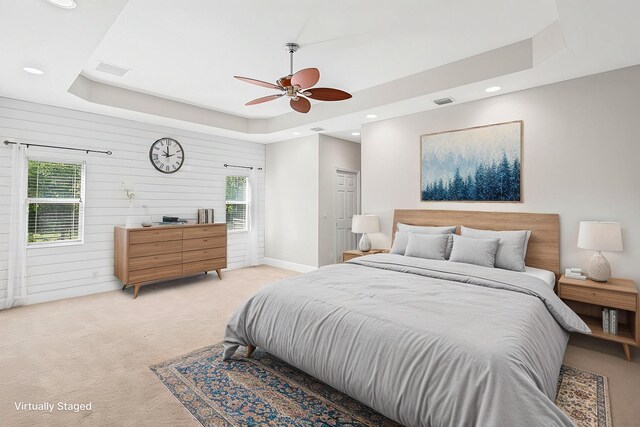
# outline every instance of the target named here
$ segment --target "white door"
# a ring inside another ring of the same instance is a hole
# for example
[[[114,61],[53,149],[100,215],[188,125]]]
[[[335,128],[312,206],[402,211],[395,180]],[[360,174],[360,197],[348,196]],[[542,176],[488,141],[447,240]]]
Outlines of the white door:
[[[336,262],[341,262],[343,251],[348,250],[356,249],[357,245],[356,240],[356,235],[351,232],[353,214],[358,214],[359,190],[358,174],[354,172],[342,170],[337,170],[335,180],[335,209],[336,227],[335,231],[336,253]]]

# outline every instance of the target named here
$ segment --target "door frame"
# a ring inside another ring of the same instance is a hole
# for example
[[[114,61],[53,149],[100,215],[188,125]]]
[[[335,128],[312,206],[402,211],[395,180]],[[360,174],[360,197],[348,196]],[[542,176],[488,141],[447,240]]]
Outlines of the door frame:
[[[336,203],[337,187],[337,176],[339,172],[344,172],[356,174],[356,196],[357,200],[356,207],[356,211],[354,215],[361,213],[361,171],[349,168],[335,167],[333,177],[333,192],[332,196],[333,206],[332,212],[333,236],[334,262],[341,262],[342,258],[342,254],[337,253],[337,246],[336,230],[337,214],[336,212],[338,204]],[[356,235],[356,241],[358,240]]]

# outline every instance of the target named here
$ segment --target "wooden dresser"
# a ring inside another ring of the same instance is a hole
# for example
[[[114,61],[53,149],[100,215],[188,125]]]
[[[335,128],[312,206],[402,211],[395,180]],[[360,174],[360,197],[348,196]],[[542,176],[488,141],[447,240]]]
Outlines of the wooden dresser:
[[[114,275],[127,287],[134,286],[134,298],[137,297],[140,287],[149,283],[203,273],[215,270],[221,280],[221,269],[227,267],[227,223],[216,224],[190,224],[131,228],[122,226],[116,226],[114,232],[115,261],[114,266]]]

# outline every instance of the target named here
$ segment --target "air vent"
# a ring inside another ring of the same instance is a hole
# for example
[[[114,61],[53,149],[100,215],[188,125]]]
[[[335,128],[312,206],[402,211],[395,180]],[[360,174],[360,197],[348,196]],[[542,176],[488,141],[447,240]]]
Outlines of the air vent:
[[[98,71],[120,77],[122,77],[130,70],[122,67],[117,66],[100,61],[98,65],[94,68]]]
[[[309,129],[316,132],[320,132],[324,130],[324,128],[316,127]]]
[[[443,98],[435,100],[434,99],[434,103],[438,105],[443,105],[451,103],[455,100],[454,99],[450,97],[445,97],[447,98]]]

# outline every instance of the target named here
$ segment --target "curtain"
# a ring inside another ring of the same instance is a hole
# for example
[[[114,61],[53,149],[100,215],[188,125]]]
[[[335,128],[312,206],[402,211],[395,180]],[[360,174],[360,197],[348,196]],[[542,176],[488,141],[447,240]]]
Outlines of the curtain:
[[[9,242],[8,249],[8,272],[7,295],[5,306],[0,308],[7,308],[25,304],[27,295],[26,268],[27,218],[26,200],[27,188],[27,162],[25,153],[26,147],[16,143],[12,148],[12,157],[11,168],[12,172],[11,183],[10,216]]]
[[[257,168],[252,169],[248,178],[248,202],[249,200],[248,212],[249,228],[247,241],[246,262],[246,266],[255,266],[259,264],[258,255],[258,175]]]

